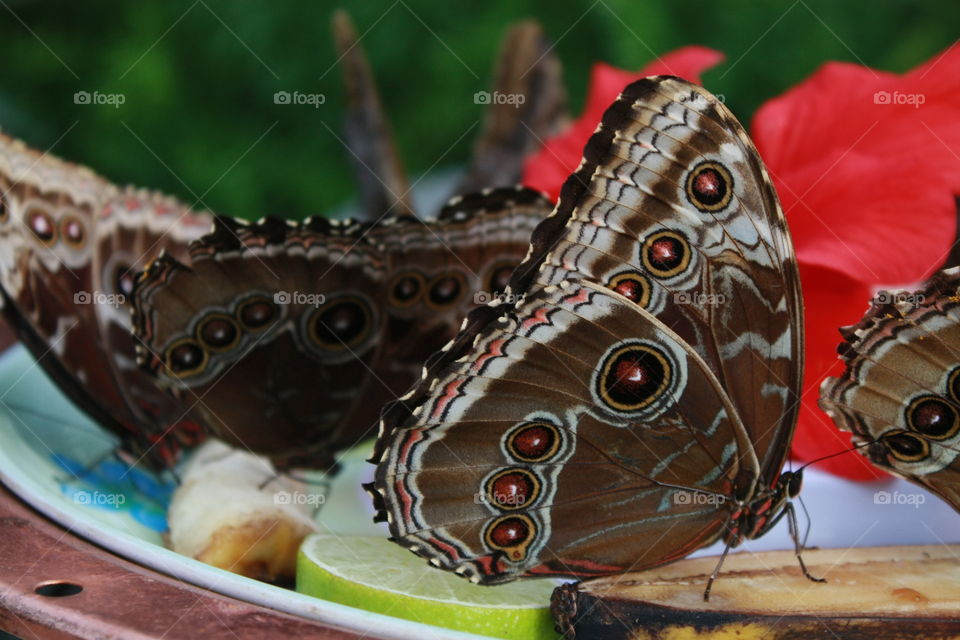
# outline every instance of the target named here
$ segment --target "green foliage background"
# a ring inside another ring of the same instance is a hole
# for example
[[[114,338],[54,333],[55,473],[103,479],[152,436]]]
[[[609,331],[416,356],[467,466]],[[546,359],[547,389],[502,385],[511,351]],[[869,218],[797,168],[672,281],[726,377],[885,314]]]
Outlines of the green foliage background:
[[[531,16],[542,22],[563,62],[574,115],[583,103],[589,67],[597,59],[635,70],[661,52],[696,43],[725,51],[728,62],[705,76],[706,87],[725,95],[728,105],[746,122],[759,104],[806,77],[826,60],[845,60],[893,71],[904,71],[942,50],[960,36],[960,8],[955,0],[787,0],[689,1],[613,0],[519,0],[457,3],[434,0],[374,0],[343,4],[284,0],[50,1],[5,0],[0,6],[0,55],[3,62],[0,89],[0,123],[5,131],[37,147],[90,166],[115,181],[157,188],[218,211],[251,218],[270,213],[296,218],[333,209],[354,194],[355,187],[344,150],[327,126],[339,135],[342,118],[342,86],[329,31],[330,15],[340,5],[353,15],[373,65],[410,174],[464,162],[478,128],[461,138],[479,119],[483,108],[473,103],[473,93],[488,86],[502,30],[512,21]],[[272,94],[279,90],[325,93],[322,107],[275,105]],[[74,104],[75,91],[125,94],[126,102],[120,108]]]

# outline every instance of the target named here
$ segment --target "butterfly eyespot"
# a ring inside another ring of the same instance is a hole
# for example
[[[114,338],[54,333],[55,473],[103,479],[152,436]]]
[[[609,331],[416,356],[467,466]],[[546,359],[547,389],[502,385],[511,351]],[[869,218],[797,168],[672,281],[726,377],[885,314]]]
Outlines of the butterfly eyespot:
[[[86,232],[83,222],[76,215],[67,215],[60,221],[60,234],[66,244],[76,249],[82,248],[85,244],[86,236]]]
[[[960,404],[960,366],[953,368],[948,377],[947,386],[947,392],[951,400],[952,400],[956,403]]]
[[[534,523],[528,516],[520,514],[499,517],[489,524],[484,534],[484,538],[489,548],[504,552],[509,560],[513,562],[518,562],[525,559],[527,549],[536,536],[537,531]]]
[[[424,276],[420,273],[416,271],[407,271],[398,274],[393,278],[389,286],[389,300],[390,304],[396,307],[408,307],[413,305],[419,300],[426,285]]]
[[[905,431],[892,431],[884,435],[881,440],[889,452],[895,459],[905,462],[916,462],[926,459],[930,453],[929,444],[923,439]]]
[[[255,296],[244,301],[237,307],[236,316],[241,326],[248,331],[257,332],[265,330],[268,326],[272,324],[278,315],[276,306],[273,301],[263,296]]]
[[[691,260],[691,251],[689,243],[680,233],[673,231],[661,231],[648,236],[641,249],[641,260],[644,267],[651,275],[660,278],[669,278],[681,273],[687,269]]]
[[[336,351],[351,349],[362,343],[371,334],[373,313],[368,304],[360,298],[353,296],[347,296],[325,304],[317,309],[308,321],[308,333],[314,344],[325,350]]]
[[[960,429],[960,416],[955,408],[940,398],[928,395],[915,398],[906,409],[906,423],[913,430],[927,437],[937,440],[949,439],[957,434]]]
[[[516,264],[512,262],[499,262],[492,267],[486,280],[487,291],[494,295],[498,295],[504,292],[508,285]]]
[[[23,219],[30,230],[40,241],[49,246],[54,244],[56,240],[56,226],[51,215],[45,211],[36,207],[31,207],[26,213]]]
[[[599,367],[599,374],[595,378],[595,393],[605,407],[616,412],[631,413],[644,409],[654,403],[670,387],[672,376],[671,366],[666,356],[659,350],[647,344],[634,343],[621,346],[610,351],[602,361]]]
[[[535,502],[539,496],[541,485],[538,479],[530,471],[520,468],[511,468],[499,472],[489,478],[485,484],[485,493],[487,504],[504,511],[511,511],[521,509],[529,506]]]
[[[196,331],[196,338],[206,349],[219,352],[230,350],[236,346],[240,338],[240,331],[234,319],[225,314],[216,313],[205,317],[198,323]]]
[[[168,369],[179,378],[185,378],[197,374],[205,368],[208,358],[207,352],[191,339],[183,339],[170,346],[166,352],[165,362]]]
[[[651,289],[649,281],[645,276],[637,272],[628,272],[615,275],[606,286],[627,298],[642,308],[647,308],[650,301]]]
[[[520,424],[508,433],[505,439],[505,448],[509,455],[518,461],[527,462],[545,462],[554,457],[561,447],[562,437],[558,428],[554,425],[544,421],[533,421]]]
[[[440,310],[451,307],[460,301],[466,289],[466,281],[463,275],[455,271],[449,271],[436,276],[430,281],[427,298],[428,305],[435,309]]]
[[[697,165],[688,175],[686,183],[686,192],[688,200],[698,209],[705,212],[715,212],[724,209],[730,202],[733,192],[733,179],[729,170],[719,162],[705,161]]]

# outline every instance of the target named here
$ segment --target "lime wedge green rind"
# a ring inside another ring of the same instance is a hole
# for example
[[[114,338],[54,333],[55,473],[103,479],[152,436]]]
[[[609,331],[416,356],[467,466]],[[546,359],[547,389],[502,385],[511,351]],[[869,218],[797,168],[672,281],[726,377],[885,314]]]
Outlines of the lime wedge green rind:
[[[550,595],[555,583],[543,580],[518,582],[496,587],[477,586],[458,576],[428,566],[424,560],[383,538],[370,536],[342,536],[315,534],[305,541],[298,556],[297,591],[338,603],[412,621],[498,638],[524,640],[552,640],[558,638],[549,610]]]

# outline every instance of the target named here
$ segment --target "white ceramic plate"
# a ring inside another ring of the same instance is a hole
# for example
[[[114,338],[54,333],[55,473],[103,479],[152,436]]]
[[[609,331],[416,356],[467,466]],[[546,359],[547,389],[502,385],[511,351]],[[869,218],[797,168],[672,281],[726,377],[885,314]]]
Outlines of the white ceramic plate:
[[[168,550],[162,546],[162,531],[165,527],[164,509],[173,487],[148,472],[127,469],[109,456],[117,440],[91,421],[60,393],[25,349],[19,345],[0,355],[0,478],[17,495],[60,525],[124,558],[187,582],[228,596],[358,632],[399,639],[475,639],[481,636],[448,630],[360,610],[297,593],[223,571]],[[349,495],[337,502],[352,502]],[[70,470],[83,475],[79,481]],[[81,474],[93,465],[93,472]]]

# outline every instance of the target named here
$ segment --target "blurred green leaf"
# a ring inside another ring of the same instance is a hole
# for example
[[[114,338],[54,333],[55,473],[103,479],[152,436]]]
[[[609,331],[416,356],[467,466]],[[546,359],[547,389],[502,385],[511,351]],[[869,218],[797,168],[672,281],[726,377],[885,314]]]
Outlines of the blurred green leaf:
[[[129,182],[173,193],[188,202],[249,218],[271,213],[294,217],[329,211],[353,196],[355,187],[339,136],[343,115],[341,78],[328,31],[334,4],[240,0],[174,0],[136,3],[108,0],[92,3],[10,0],[0,10],[0,54],[5,63],[0,95],[0,124],[8,133],[65,158],[88,165],[116,182]],[[639,68],[658,54],[683,45],[701,44],[725,51],[728,62],[705,76],[708,88],[725,95],[729,105],[745,122],[761,102],[786,90],[828,60],[843,60],[901,72],[946,48],[960,32],[960,14],[951,0],[909,1],[761,0],[660,2],[628,0],[521,0],[455,5],[434,0],[374,0],[350,8],[373,64],[406,166],[412,175],[464,163],[483,112],[471,96],[488,85],[502,32],[511,21],[533,16],[543,23],[563,61],[574,113],[582,106],[590,64],[600,59],[625,68]],[[273,104],[275,91],[323,93],[327,101],[321,106]],[[121,106],[75,104],[76,91],[124,94]]]

